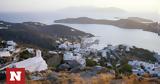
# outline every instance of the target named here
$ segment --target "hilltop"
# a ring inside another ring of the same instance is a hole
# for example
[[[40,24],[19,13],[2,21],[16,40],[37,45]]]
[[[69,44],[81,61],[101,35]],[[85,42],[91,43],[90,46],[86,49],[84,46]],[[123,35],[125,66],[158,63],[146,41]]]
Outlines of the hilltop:
[[[91,34],[89,34],[78,30],[64,25],[55,24],[51,25],[47,25],[42,23],[36,22],[29,22],[17,23],[13,23],[2,21],[0,21],[0,38],[4,40],[12,40],[18,43],[22,44],[33,45],[42,48],[50,49],[54,49],[57,40],[65,40],[63,39],[72,40],[80,40],[78,39],[84,36],[94,36]]]

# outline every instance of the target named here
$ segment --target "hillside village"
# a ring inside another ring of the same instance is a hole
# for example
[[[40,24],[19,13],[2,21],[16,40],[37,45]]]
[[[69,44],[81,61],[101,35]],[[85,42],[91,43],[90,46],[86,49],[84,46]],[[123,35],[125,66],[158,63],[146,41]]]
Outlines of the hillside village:
[[[160,84],[160,5],[160,0],[0,0],[0,70],[0,84]]]
[[[47,77],[54,73],[53,77],[51,75],[51,79],[57,76],[55,73],[63,72],[78,73],[83,77],[89,77],[96,76],[99,72],[108,73],[114,75],[118,77],[122,75],[122,74],[126,75],[127,74],[134,74],[138,76],[142,76],[146,74],[150,75],[150,77],[160,77],[160,63],[159,65],[160,59],[160,55],[157,54],[146,50],[134,47],[135,46],[119,45],[115,46],[109,45],[100,50],[95,49],[90,47],[93,45],[98,45],[99,40],[92,40],[89,38],[85,38],[78,42],[70,42],[66,40],[64,41],[57,40],[58,45],[56,50],[44,51],[39,49],[26,47],[20,47],[16,42],[12,41],[1,41],[0,48],[0,71],[1,69],[0,75],[3,75],[0,77],[1,81],[5,79],[5,69],[9,67],[10,68],[25,68],[25,69],[28,74],[28,80],[51,80]],[[150,55],[146,58],[147,56],[144,55]],[[150,60],[148,60],[149,57]]]

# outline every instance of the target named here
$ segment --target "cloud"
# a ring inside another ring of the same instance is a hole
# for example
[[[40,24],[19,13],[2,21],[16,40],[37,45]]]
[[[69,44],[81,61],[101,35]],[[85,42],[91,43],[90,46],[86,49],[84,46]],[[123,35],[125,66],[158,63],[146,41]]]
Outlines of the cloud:
[[[117,7],[130,11],[153,11],[157,10],[158,6],[157,5],[159,4],[157,4],[159,0],[0,0],[0,6],[1,10],[0,11],[21,11],[19,12],[28,11],[52,11],[58,9],[59,9],[67,7],[80,6],[87,6],[104,7],[111,7],[109,6]]]

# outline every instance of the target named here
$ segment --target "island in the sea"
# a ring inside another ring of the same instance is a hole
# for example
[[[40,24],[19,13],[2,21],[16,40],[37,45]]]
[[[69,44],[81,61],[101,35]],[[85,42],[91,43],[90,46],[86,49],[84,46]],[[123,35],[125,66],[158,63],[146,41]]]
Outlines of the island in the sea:
[[[148,31],[152,32],[157,33],[160,35],[160,24],[158,22],[154,22],[154,21],[142,18],[136,17],[129,17],[126,19],[111,20],[103,19],[94,19],[86,17],[81,17],[77,18],[68,18],[59,20],[55,20],[55,23],[60,23],[75,24],[96,24],[109,25],[118,26],[116,27],[131,29],[143,29],[144,31]]]

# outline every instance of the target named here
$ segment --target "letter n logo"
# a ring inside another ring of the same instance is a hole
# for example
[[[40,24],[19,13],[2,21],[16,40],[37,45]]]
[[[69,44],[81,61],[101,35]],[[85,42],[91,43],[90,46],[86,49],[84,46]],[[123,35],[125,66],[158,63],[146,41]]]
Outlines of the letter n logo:
[[[7,68],[6,71],[6,78],[7,76],[6,84],[25,84],[25,69],[23,68]]]

